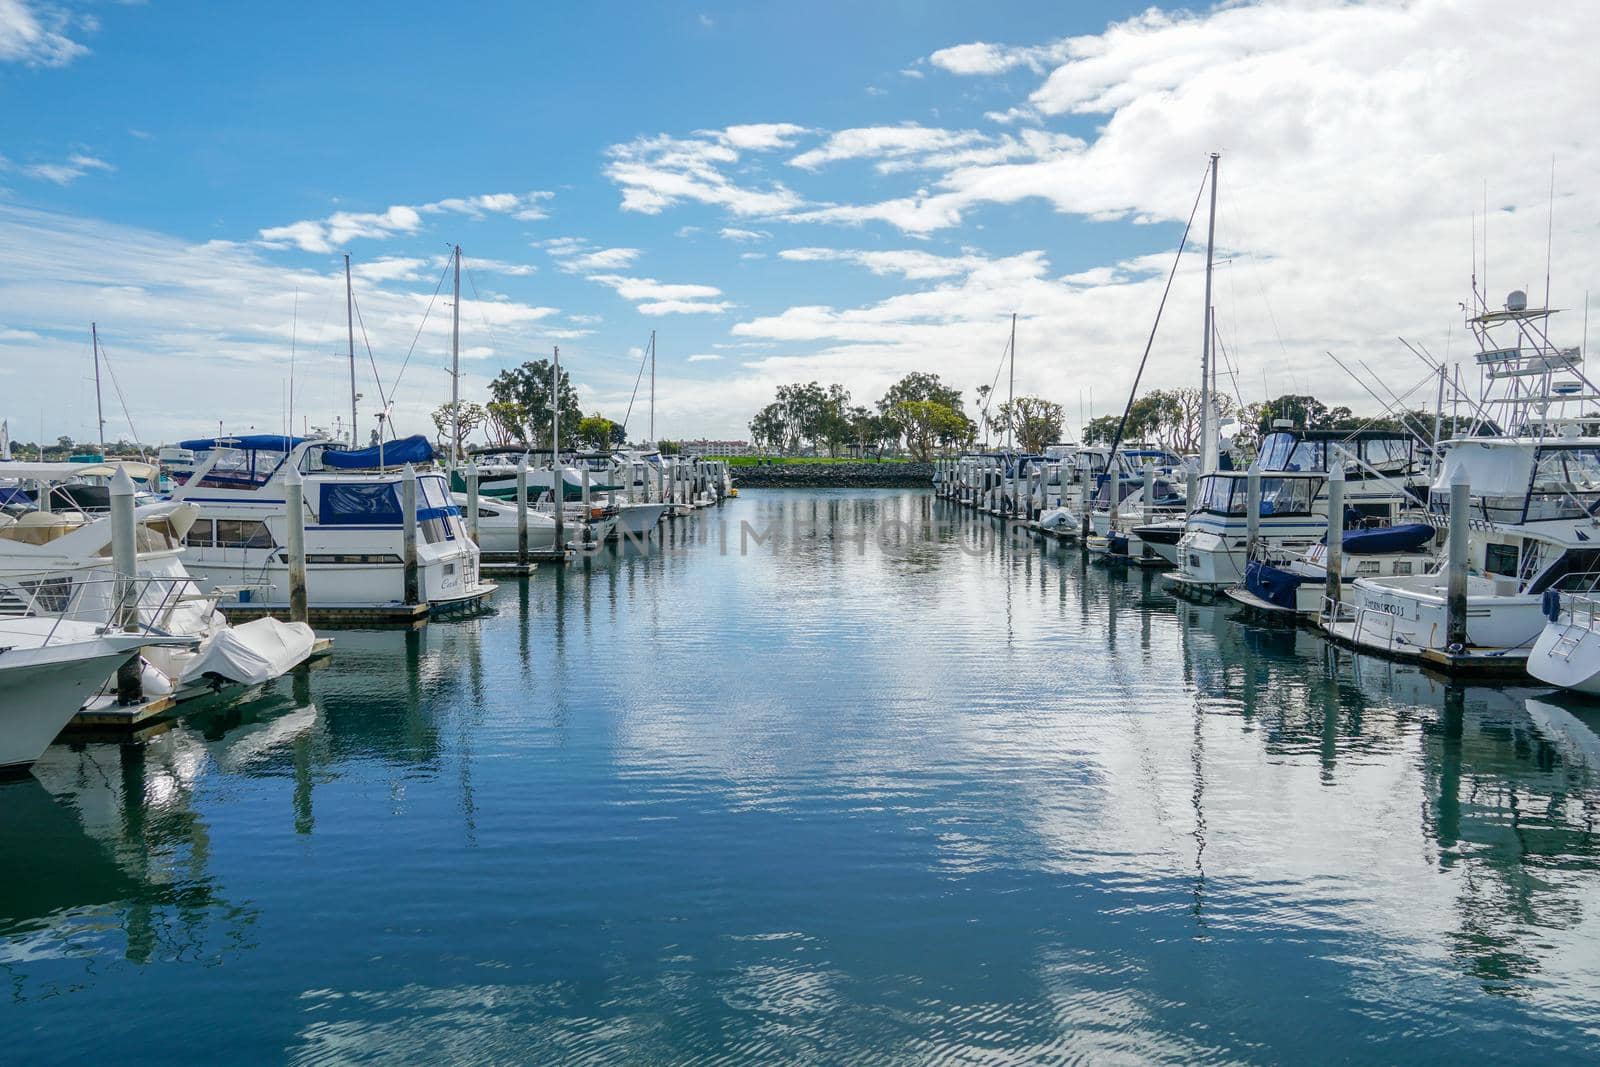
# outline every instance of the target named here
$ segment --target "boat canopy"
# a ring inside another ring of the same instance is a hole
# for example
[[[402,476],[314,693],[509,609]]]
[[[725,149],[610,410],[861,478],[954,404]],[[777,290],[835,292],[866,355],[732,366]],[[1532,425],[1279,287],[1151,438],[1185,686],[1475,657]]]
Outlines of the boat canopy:
[[[417,434],[384,444],[381,448],[377,446],[356,450],[341,451],[327,450],[323,452],[322,463],[324,467],[339,469],[376,469],[381,463],[386,466],[422,463],[432,461],[436,454],[432,445],[424,435]]]
[[[132,479],[147,480],[156,473],[156,468],[149,464],[137,461],[117,461],[99,463],[0,461],[0,478],[34,479],[48,481],[64,481],[85,477],[108,477],[114,475],[117,466],[123,466]]]
[[[1501,498],[1515,498],[1520,501],[1527,493],[1532,479],[1536,450],[1532,442],[1487,439],[1480,441],[1453,441],[1445,453],[1440,473],[1431,488],[1435,492],[1448,495],[1451,485],[1459,478],[1465,478],[1474,496]]]
[[[229,437],[195,439],[180,441],[176,447],[193,451],[209,451],[221,448],[234,448],[244,450],[265,450],[287,452],[310,439],[302,437],[289,436],[278,434],[248,434]]]

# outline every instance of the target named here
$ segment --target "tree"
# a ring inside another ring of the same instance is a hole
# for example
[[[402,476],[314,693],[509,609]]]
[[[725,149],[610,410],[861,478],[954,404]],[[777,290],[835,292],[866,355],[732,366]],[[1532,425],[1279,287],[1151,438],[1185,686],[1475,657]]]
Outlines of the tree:
[[[783,406],[775,400],[762,409],[748,422],[752,442],[759,447],[774,451],[783,452],[787,438]]]
[[[490,406],[491,414],[511,438],[524,443],[549,443],[552,419],[552,369],[551,360],[526,361],[518,367],[502,370],[490,384],[489,388],[493,401]],[[563,368],[560,373],[559,400],[562,447],[571,447],[577,440],[579,423],[583,417],[576,392],[572,387],[567,371]]]
[[[1098,416],[1092,419],[1085,425],[1082,436],[1084,445],[1109,445],[1114,438],[1121,416],[1114,414]]]
[[[580,419],[577,425],[576,434],[578,441],[595,450],[606,450],[614,443],[620,443],[619,432],[626,436],[620,425],[605,417],[595,413]]]
[[[848,414],[850,395],[843,385],[833,384],[826,390],[817,409],[815,423],[812,428],[814,440],[827,446],[830,457],[836,457],[840,446],[852,437],[852,427]]]
[[[896,437],[904,435],[909,439],[909,433],[901,418],[901,405],[910,402],[927,402],[937,404],[952,411],[968,424],[960,391],[942,382],[938,375],[922,372],[912,372],[891,386],[877,402],[878,410],[889,422]]]
[[[449,452],[450,442],[454,433],[457,453],[465,452],[466,440],[489,421],[489,415],[483,406],[471,401],[459,401],[454,403],[446,402],[433,411],[431,416],[437,431],[441,451]]]
[[[849,409],[848,418],[852,438],[863,456],[870,451],[881,460],[885,441],[898,435],[890,420],[866,407],[858,405]]]
[[[1340,406],[1331,409],[1311,395],[1287,394],[1258,405],[1251,405],[1250,410],[1254,415],[1254,424],[1259,434],[1264,435],[1272,431],[1274,422],[1279,419],[1289,420],[1292,425],[1301,429],[1329,429],[1338,428],[1338,424],[1353,417],[1350,408]]]
[[[1001,404],[992,421],[1001,432],[1010,431],[1017,444],[1026,452],[1041,452],[1046,445],[1060,439],[1064,423],[1064,412],[1061,405],[1036,397],[1019,397]]]
[[[681,454],[682,450],[680,443],[667,440],[662,440],[657,443],[657,449],[660,454],[664,456],[672,456]]]
[[[935,444],[948,444],[970,440],[975,430],[974,424],[963,413],[944,404],[929,400],[904,400],[895,404],[891,412],[894,423],[905,437],[915,459],[926,463],[930,458]]]

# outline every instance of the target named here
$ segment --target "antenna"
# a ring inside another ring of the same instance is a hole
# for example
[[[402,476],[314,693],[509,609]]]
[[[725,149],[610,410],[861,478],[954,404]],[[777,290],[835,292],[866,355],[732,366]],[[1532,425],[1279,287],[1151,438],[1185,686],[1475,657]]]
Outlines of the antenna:
[[[1555,180],[1555,158],[1552,154],[1549,195],[1549,204],[1547,218],[1547,246],[1544,305],[1547,310],[1550,306],[1551,251],[1553,239],[1553,204]]]
[[[453,471],[458,463],[458,454],[460,439],[459,360],[459,325],[461,250],[458,244],[453,246],[454,280],[452,331],[451,405],[452,417],[450,452],[450,466]]]
[[[298,287],[294,295],[294,304],[292,321],[291,344],[286,425],[287,429],[286,437],[293,434],[294,394],[294,378],[297,337],[298,302]]]
[[[655,412],[656,378],[656,330],[651,330],[649,352],[650,364],[650,401],[649,440],[652,445],[656,444],[656,439],[654,426]]]
[[[1016,344],[1016,328],[1017,314],[1013,311],[1011,330],[1007,410],[1007,448],[1013,447],[1013,426],[1016,420],[1014,389]]]

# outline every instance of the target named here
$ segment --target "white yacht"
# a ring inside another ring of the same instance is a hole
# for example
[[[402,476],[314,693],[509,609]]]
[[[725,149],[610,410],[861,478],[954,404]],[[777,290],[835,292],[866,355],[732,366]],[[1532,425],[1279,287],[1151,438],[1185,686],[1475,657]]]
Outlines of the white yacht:
[[[1429,521],[1443,528],[1447,521],[1451,485],[1464,480],[1470,493],[1465,643],[1452,648],[1448,633],[1447,576],[1444,567],[1421,575],[1359,578],[1352,583],[1336,614],[1322,617],[1323,628],[1340,639],[1405,657],[1426,658],[1428,652],[1523,663],[1546,628],[1548,595],[1594,593],[1600,577],[1600,437],[1594,436],[1594,416],[1563,417],[1565,407],[1592,408],[1600,394],[1583,375],[1579,349],[1555,347],[1546,334],[1550,308],[1528,308],[1524,293],[1513,292],[1502,311],[1482,311],[1467,320],[1481,348],[1475,359],[1482,376],[1481,402],[1475,402],[1478,434],[1442,441],[1443,459],[1429,496]]]
[[[1191,595],[1212,596],[1245,580],[1250,522],[1246,505],[1250,470],[1261,474],[1261,500],[1257,526],[1257,548],[1284,556],[1300,555],[1322,540],[1328,532],[1326,478],[1330,456],[1343,467],[1346,481],[1344,501],[1347,521],[1387,527],[1402,522],[1407,512],[1417,507],[1421,464],[1412,435],[1388,430],[1293,430],[1280,425],[1265,438],[1249,470],[1217,470],[1199,478],[1197,500],[1189,503],[1184,531],[1177,544],[1177,570],[1167,577],[1176,590]]]
[[[34,763],[85,703],[129,660],[150,644],[193,646],[195,639],[157,636],[144,632],[122,632],[94,623],[46,617],[0,618],[0,774],[21,773]]]
[[[1586,594],[1563,594],[1555,590],[1548,590],[1542,599],[1547,622],[1529,653],[1526,666],[1527,672],[1539,681],[1590,696],[1600,696],[1600,599]]]
[[[196,505],[200,513],[188,533],[184,563],[204,588],[216,590],[226,604],[251,604],[279,610],[289,604],[284,477],[290,469],[299,469],[304,479],[308,603],[314,608],[378,608],[401,604],[405,599],[403,464],[431,461],[434,451],[424,438],[414,437],[363,450],[335,450],[329,440],[266,435],[188,440],[179,445],[195,457],[191,468],[174,470],[172,500]],[[495,586],[479,579],[479,550],[467,535],[443,473],[430,469],[417,472],[416,556],[419,600],[437,611],[469,605],[488,596]]]

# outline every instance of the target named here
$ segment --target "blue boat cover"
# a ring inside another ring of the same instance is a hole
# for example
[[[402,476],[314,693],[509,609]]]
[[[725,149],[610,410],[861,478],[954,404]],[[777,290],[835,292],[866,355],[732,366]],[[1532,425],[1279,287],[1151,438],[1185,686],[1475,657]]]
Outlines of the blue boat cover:
[[[434,459],[435,453],[432,445],[424,435],[419,434],[383,444],[381,458],[383,463],[390,466],[428,462]],[[322,456],[323,466],[338,469],[373,469],[378,467],[380,462],[380,447],[373,446],[364,449],[340,451],[326,450]]]
[[[1276,607],[1294,612],[1298,607],[1297,589],[1311,579],[1306,576],[1275,567],[1257,560],[1252,560],[1247,563],[1245,582],[1247,590],[1261,600]]]
[[[1437,531],[1431,525],[1420,523],[1410,523],[1366,530],[1345,531],[1343,538],[1343,550],[1350,555],[1371,555],[1392,554],[1413,551],[1433,539]]]
[[[360,483],[324,482],[320,486],[319,522],[323,525],[363,525],[396,526],[403,522],[403,514],[395,484],[386,482]]]
[[[178,447],[194,451],[208,451],[221,447],[230,447],[245,450],[256,450],[286,452],[304,442],[307,438],[270,434],[251,434],[232,437],[193,439],[178,442]]]

